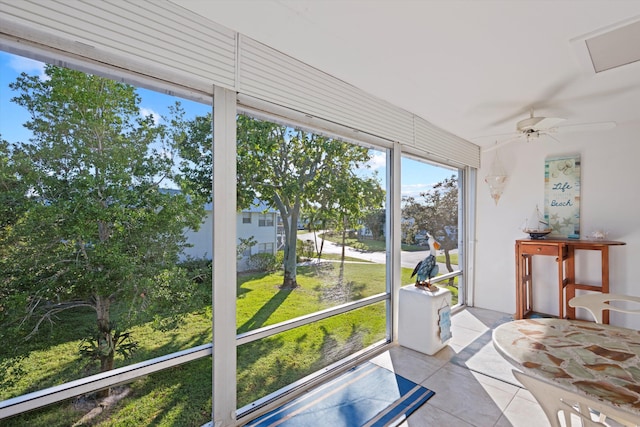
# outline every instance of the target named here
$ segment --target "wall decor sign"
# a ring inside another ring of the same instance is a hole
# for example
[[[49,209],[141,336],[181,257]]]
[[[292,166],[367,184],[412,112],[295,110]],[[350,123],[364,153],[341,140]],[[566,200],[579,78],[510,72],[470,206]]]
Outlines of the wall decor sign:
[[[573,156],[546,158],[545,163],[545,220],[552,231],[550,237],[559,237],[575,239],[580,238],[580,190],[581,164],[579,155],[571,155]]]
[[[440,338],[441,343],[445,343],[447,341],[452,338],[451,323],[451,307],[447,304],[438,310],[438,334]]]

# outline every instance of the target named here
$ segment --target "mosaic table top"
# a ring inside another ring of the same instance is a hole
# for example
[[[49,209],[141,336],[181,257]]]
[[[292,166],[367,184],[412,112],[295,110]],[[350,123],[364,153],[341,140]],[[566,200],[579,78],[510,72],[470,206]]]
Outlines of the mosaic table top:
[[[524,319],[505,323],[496,328],[493,333],[493,341],[498,352],[515,366],[531,375],[573,392],[580,393],[615,406],[636,415],[640,415],[640,331],[577,320],[566,320],[551,318],[539,319]]]

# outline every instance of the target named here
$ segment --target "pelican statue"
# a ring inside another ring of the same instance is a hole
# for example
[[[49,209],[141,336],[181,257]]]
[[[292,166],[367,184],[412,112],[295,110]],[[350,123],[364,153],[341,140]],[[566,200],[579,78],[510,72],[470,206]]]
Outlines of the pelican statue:
[[[415,286],[422,289],[427,288],[433,290],[430,282],[431,278],[436,276],[438,274],[439,268],[436,261],[436,251],[440,249],[440,245],[433,236],[427,233],[428,240],[427,241],[430,252],[429,255],[417,264],[412,273],[411,278],[417,275]]]

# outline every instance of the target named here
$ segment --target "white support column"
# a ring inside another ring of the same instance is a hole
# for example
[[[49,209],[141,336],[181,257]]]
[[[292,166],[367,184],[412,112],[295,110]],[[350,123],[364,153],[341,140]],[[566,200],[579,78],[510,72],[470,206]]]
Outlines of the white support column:
[[[391,256],[387,265],[391,265],[390,289],[391,297],[391,313],[387,312],[387,319],[391,321],[391,337],[392,341],[397,341],[398,335],[398,322],[399,290],[402,285],[401,280],[401,175],[401,170],[402,148],[400,143],[396,142],[391,151],[390,167],[388,169],[387,182],[390,183],[390,194],[388,212],[391,212],[388,224],[390,224],[387,229],[390,231]]]
[[[463,302],[466,306],[474,306],[475,286],[475,265],[477,236],[476,235],[476,217],[477,205],[476,201],[477,189],[477,170],[467,166],[464,170],[464,192],[462,218],[464,218],[463,226],[464,228],[464,241],[457,244],[461,249],[459,255],[462,259],[464,271],[464,275],[463,286],[460,287],[459,303]]]
[[[213,423],[214,427],[235,426],[236,414],[236,241],[236,93],[220,87],[214,87],[213,160],[213,293],[213,400]]]

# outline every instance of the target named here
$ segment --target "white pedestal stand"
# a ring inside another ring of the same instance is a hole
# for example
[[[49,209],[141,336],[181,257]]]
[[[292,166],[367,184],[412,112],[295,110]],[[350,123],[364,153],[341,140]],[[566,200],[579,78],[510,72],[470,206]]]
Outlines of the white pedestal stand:
[[[447,345],[450,340],[450,317],[448,324],[440,324],[439,311],[451,306],[451,293],[448,289],[440,288],[433,292],[410,285],[401,288],[399,292],[399,313],[398,340],[400,345],[430,355],[434,354]],[[441,334],[449,337],[443,342],[441,338]],[[450,315],[450,310],[448,314],[442,313],[446,317]]]

